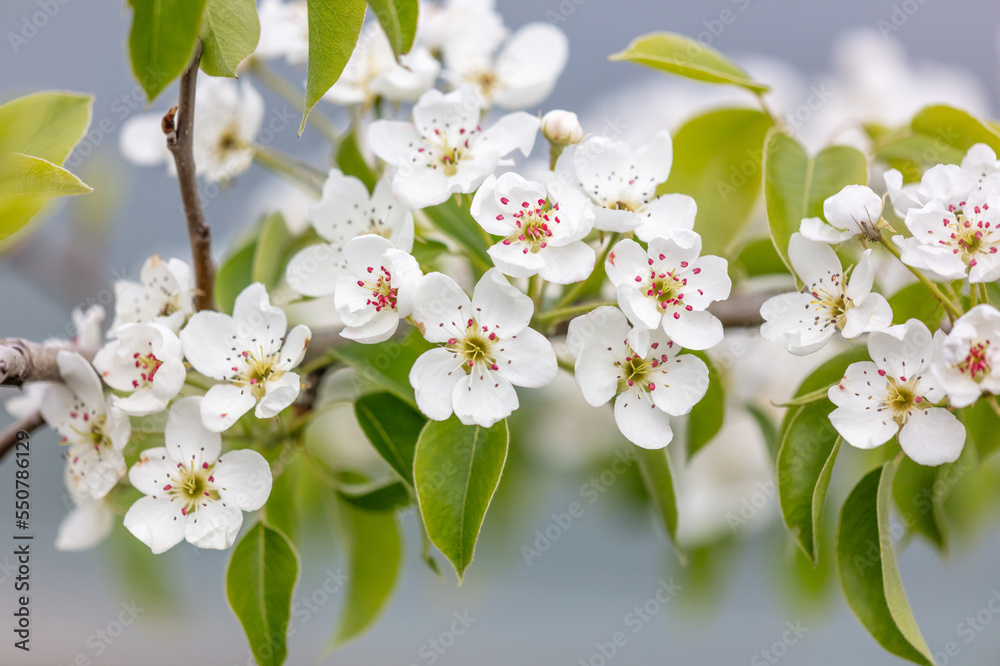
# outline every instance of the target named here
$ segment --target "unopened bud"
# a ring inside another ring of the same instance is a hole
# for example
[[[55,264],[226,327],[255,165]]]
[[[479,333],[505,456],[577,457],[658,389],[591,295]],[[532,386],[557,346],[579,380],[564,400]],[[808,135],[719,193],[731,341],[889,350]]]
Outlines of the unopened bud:
[[[583,131],[577,116],[575,113],[562,110],[553,110],[543,116],[541,122],[541,132],[550,143],[554,145],[564,146],[579,143],[583,137]]]

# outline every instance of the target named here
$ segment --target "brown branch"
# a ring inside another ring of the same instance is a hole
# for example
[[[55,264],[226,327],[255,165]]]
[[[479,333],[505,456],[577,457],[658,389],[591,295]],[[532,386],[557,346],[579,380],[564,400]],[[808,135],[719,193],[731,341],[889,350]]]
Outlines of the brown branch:
[[[779,292],[766,292],[732,296],[728,300],[712,303],[707,309],[720,320],[725,328],[740,328],[757,327],[764,323],[764,319],[760,314],[760,309],[764,302]]]
[[[211,232],[202,209],[196,175],[196,167],[193,152],[193,136],[197,75],[203,47],[199,40],[192,62],[181,76],[178,108],[169,111],[163,121],[164,132],[168,133],[167,144],[174,158],[188,229],[194,264],[196,286],[195,305],[198,310],[214,310],[213,290],[214,270],[211,254]]]
[[[57,361],[58,351],[71,348],[64,343],[40,343],[18,338],[0,339],[0,386],[22,386],[25,382],[44,381],[62,381]],[[73,349],[88,360],[92,359],[97,350],[91,349]]]
[[[20,441],[25,438],[18,438],[18,434],[23,431],[29,433],[43,425],[44,421],[39,413],[35,413],[12,424],[0,433],[0,461]]]

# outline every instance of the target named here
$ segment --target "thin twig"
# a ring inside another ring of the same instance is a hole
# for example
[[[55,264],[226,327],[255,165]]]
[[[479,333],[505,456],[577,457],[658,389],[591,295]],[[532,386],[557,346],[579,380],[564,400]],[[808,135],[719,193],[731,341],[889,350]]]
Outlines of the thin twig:
[[[164,119],[164,131],[168,132],[167,145],[174,157],[188,229],[194,264],[196,286],[195,305],[198,310],[214,310],[213,292],[214,274],[211,252],[211,232],[202,209],[196,175],[196,167],[193,152],[193,136],[197,75],[203,47],[199,41],[192,61],[182,75],[180,81],[179,103],[176,112],[168,112]]]
[[[29,433],[41,426],[44,422],[40,414],[37,412],[12,424],[0,433],[0,460],[2,460],[9,451],[22,439],[17,436],[22,431]]]
[[[59,351],[70,348],[65,344],[57,343],[41,343],[18,338],[0,339],[0,386],[21,386],[27,382],[44,381],[61,381],[57,360]],[[92,359],[96,349],[73,349],[88,360]]]

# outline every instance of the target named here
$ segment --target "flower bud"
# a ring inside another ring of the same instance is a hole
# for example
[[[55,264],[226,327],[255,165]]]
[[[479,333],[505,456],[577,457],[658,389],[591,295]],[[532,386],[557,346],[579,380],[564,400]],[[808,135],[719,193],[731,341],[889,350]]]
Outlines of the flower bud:
[[[575,113],[562,110],[553,110],[543,116],[541,122],[541,132],[552,145],[564,146],[579,143],[583,137],[583,130]]]

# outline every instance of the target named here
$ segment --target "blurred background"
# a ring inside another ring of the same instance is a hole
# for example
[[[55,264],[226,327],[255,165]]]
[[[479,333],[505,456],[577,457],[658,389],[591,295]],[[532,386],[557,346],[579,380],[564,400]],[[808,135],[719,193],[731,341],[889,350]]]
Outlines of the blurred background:
[[[674,664],[898,664],[862,628],[839,596],[829,554],[815,573],[793,557],[767,473],[745,450],[761,437],[751,419],[733,418],[679,481],[690,564],[684,570],[641,501],[634,463],[612,464],[621,446],[609,418],[582,424],[559,420],[576,388],[566,380],[537,405],[543,425],[517,440],[510,467],[484,526],[474,565],[459,589],[450,571],[440,580],[421,562],[416,515],[405,515],[406,569],[386,613],[371,632],[324,659],[329,664],[565,664],[575,666]],[[512,30],[532,21],[551,21],[569,35],[571,60],[544,108],[578,111],[588,131],[614,124],[633,144],[711,104],[753,102],[739,92],[680,82],[637,66],[606,60],[636,36],[659,28],[693,36],[733,57],[775,88],[774,106],[790,118],[811,100],[820,106],[796,128],[814,147],[831,138],[851,111],[875,114],[889,123],[903,122],[924,103],[937,100],[989,115],[998,109],[1000,3],[847,0],[835,4],[786,0],[715,0],[665,3],[652,0],[498,0],[498,9]],[[38,339],[70,335],[69,311],[95,303],[110,306],[113,279],[134,277],[149,254],[189,257],[176,181],[159,168],[133,168],[118,153],[118,132],[127,118],[148,110],[129,68],[125,44],[131,15],[119,2],[7,0],[0,5],[0,101],[47,88],[95,94],[92,129],[66,165],[96,190],[93,194],[50,206],[34,234],[0,256],[0,335]],[[59,553],[51,546],[64,513],[61,458],[54,433],[43,429],[32,439],[31,653],[12,648],[14,467],[8,459],[0,468],[0,664],[252,664],[241,628],[225,602],[224,571],[229,554],[198,550],[185,543],[154,559],[120,527],[99,549],[81,554]],[[954,536],[947,558],[916,538],[899,555],[902,576],[918,622],[939,664],[1000,664],[1000,619],[994,616],[1000,594],[1000,531],[989,518]],[[316,663],[323,655],[344,597],[337,545],[320,521],[304,540],[288,664]],[[304,214],[302,196],[256,166],[222,191],[205,191],[217,257],[265,207],[279,204]],[[818,359],[789,362],[751,338],[740,349],[758,370],[729,378],[751,394],[773,373],[788,392]],[[293,118],[271,145],[325,169],[327,156],[315,135],[294,136],[299,113],[260,85],[270,116]],[[844,470],[863,463],[844,450],[826,507],[838,507],[847,491]],[[322,101],[318,107],[343,129],[347,115]],[[177,95],[172,87],[148,109],[163,112]],[[575,501],[584,511],[568,525],[562,516]],[[304,71],[282,66],[279,70],[293,81],[304,80]],[[717,543],[710,555],[698,546]],[[34,19],[48,5],[45,22]]]

